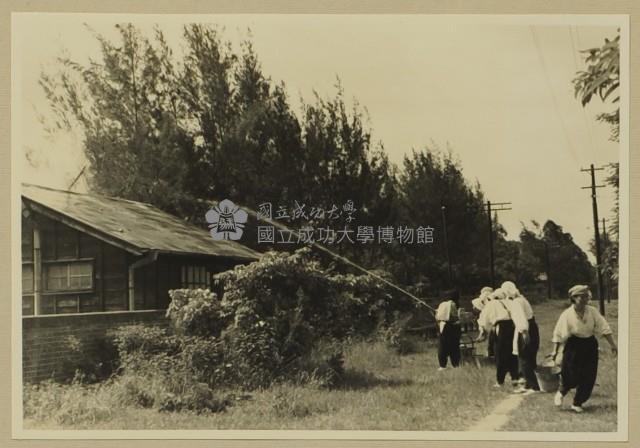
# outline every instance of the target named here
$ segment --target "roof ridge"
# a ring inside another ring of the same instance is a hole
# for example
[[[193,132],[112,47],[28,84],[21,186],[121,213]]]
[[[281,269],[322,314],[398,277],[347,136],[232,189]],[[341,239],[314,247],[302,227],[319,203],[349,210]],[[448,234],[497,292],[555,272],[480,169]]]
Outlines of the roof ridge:
[[[22,186],[26,186],[33,187],[45,190],[53,191],[62,193],[73,194],[77,195],[98,197],[112,200],[117,201],[126,202],[136,204],[140,204],[148,206],[160,210],[157,206],[146,202],[140,201],[136,201],[118,197],[113,196],[109,196],[99,193],[87,192],[89,193],[83,193],[67,190],[29,183],[27,182],[21,182]]]

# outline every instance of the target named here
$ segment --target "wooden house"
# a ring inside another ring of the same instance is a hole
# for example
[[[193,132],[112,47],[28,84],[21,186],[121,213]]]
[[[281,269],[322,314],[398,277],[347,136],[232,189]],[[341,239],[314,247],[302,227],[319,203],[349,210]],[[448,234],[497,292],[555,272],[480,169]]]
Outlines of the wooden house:
[[[27,316],[165,309],[169,302],[168,290],[179,288],[210,288],[212,274],[256,260],[260,254],[234,241],[214,241],[205,228],[197,227],[148,204],[115,198],[57,190],[23,183],[22,190],[22,314]]]

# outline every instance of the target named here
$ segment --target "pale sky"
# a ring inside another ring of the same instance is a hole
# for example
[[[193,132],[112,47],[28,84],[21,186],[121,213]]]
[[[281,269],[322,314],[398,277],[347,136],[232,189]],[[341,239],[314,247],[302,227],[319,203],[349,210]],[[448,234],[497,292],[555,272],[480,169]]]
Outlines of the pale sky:
[[[37,116],[49,114],[43,93],[37,83],[41,69],[51,69],[55,57],[63,51],[80,63],[97,56],[97,44],[82,23],[107,36],[115,36],[114,23],[129,21],[148,31],[156,21],[178,52],[182,24],[195,20],[225,26],[224,38],[237,45],[250,27],[254,46],[265,74],[277,82],[285,81],[293,107],[298,111],[301,98],[312,102],[314,90],[324,97],[335,95],[336,76],[340,78],[348,101],[355,99],[367,110],[374,141],[382,141],[391,160],[400,165],[404,155],[434,142],[443,148],[449,145],[460,161],[469,182],[479,181],[488,199],[494,202],[512,201],[512,211],[500,212],[499,219],[511,239],[517,239],[523,222],[553,220],[569,231],[584,250],[593,234],[590,193],[580,188],[591,183],[588,175],[579,171],[593,163],[597,166],[619,160],[619,145],[608,141],[609,127],[595,121],[595,114],[612,108],[595,101],[584,110],[573,96],[572,81],[583,57],[575,51],[600,45],[617,34],[613,20],[570,17],[548,21],[523,17],[495,20],[414,15],[302,15],[138,16],[43,14],[15,17],[13,79],[15,148],[23,154],[29,151],[33,166],[22,156],[22,181],[65,189],[83,165],[80,135],[47,136]],[[599,216],[609,218],[612,201],[611,188],[598,190]],[[605,178],[598,172],[599,185]]]

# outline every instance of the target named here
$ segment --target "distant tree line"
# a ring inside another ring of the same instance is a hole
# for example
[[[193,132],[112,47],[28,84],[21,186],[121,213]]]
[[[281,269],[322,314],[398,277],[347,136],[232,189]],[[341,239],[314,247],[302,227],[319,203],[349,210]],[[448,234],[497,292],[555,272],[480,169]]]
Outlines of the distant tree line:
[[[430,144],[405,156],[400,168],[389,161],[382,143],[374,142],[364,109],[358,104],[348,105],[339,81],[333,99],[315,94],[313,101],[304,103],[300,114],[293,111],[283,83],[277,83],[263,73],[258,57],[249,39],[236,52],[215,27],[193,23],[184,27],[181,53],[176,54],[158,27],[150,38],[131,24],[117,25],[120,37],[114,42],[94,32],[102,53],[88,64],[61,57],[54,70],[42,73],[40,81],[54,113],[54,128],[81,130],[88,162],[90,187],[95,192],[149,203],[192,222],[201,222],[207,206],[203,201],[227,199],[251,207],[266,202],[291,206],[295,201],[308,207],[353,202],[357,210],[352,226],[432,226],[435,241],[428,245],[389,243],[335,245],[332,249],[367,268],[386,271],[399,284],[410,286],[419,296],[434,294],[450,286],[443,233],[442,206],[446,207],[448,241],[455,286],[470,292],[489,282],[488,218],[480,183],[469,183],[452,152]],[[550,221],[541,228],[523,229],[519,241],[508,241],[504,230],[494,219],[496,279],[528,283],[539,282],[548,260],[542,247],[547,243],[552,254],[552,280],[558,295],[564,295],[569,284],[590,281],[592,269],[585,254],[558,225]],[[258,248],[253,220],[242,242]],[[319,217],[312,222],[316,227],[330,223]],[[275,244],[271,248],[295,248]]]

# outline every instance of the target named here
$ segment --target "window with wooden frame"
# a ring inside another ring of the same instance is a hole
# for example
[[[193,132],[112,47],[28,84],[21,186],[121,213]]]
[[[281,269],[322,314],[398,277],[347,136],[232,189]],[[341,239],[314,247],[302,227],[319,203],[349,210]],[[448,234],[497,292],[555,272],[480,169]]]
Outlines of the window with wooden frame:
[[[32,315],[35,313],[34,306],[34,276],[33,253],[33,227],[31,222],[27,219],[22,219],[21,244],[22,274],[22,315]]]
[[[35,310],[34,309],[34,278],[33,263],[22,263],[22,315],[33,315]]]
[[[93,290],[93,262],[89,261],[74,261],[68,262],[47,263],[43,265],[45,280],[44,291],[48,292]]]
[[[197,288],[205,289],[210,288],[211,284],[210,279],[210,274],[205,266],[183,265],[181,269],[181,284],[182,288],[191,289],[199,289]]]

